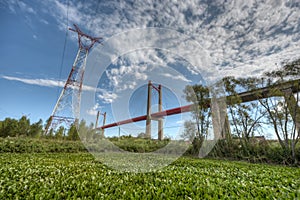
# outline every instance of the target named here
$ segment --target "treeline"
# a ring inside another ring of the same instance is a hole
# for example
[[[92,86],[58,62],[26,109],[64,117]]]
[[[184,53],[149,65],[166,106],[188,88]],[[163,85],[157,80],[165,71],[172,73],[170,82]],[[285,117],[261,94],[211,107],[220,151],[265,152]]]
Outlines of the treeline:
[[[2,121],[0,121],[0,137],[21,137],[19,136],[28,137],[38,137],[42,135],[43,129],[43,123],[41,119],[37,122],[35,123],[31,123],[29,119],[25,116],[23,116],[19,119],[6,118]]]
[[[61,126],[56,130],[51,129],[47,134],[45,134],[43,122],[40,118],[39,122],[31,123],[29,118],[27,116],[23,116],[19,119],[6,118],[2,121],[0,121],[0,137],[6,138],[7,137],[14,137],[43,138],[47,139],[66,140],[70,140],[75,141],[80,140],[80,137],[83,139],[88,140],[98,137],[93,129],[93,123],[88,127],[83,119],[79,124],[80,136],[79,138],[77,127],[73,123],[68,130],[65,127]]]
[[[300,78],[300,59],[293,62],[285,64],[282,69],[266,73],[261,78],[253,77],[244,78],[226,77],[224,78],[212,88],[201,85],[186,86],[185,92],[187,101],[194,103],[193,116],[194,120],[184,122],[185,130],[182,137],[193,141],[194,150],[190,151],[196,155],[204,139],[208,137],[209,131],[213,124],[212,115],[217,114],[211,111],[211,107],[206,105],[210,104],[210,99],[223,99],[220,103],[225,103],[224,110],[220,106],[218,111],[221,117],[221,123],[220,127],[222,140],[217,144],[213,154],[220,157],[249,158],[258,159],[256,158],[269,159],[271,154],[276,155],[268,150],[269,147],[276,150],[278,155],[282,156],[281,161],[285,163],[297,163],[300,156],[299,146],[297,146],[300,139],[300,121],[299,92],[294,93],[292,89],[299,91],[300,89],[299,81],[292,81]],[[270,144],[264,140],[265,131],[270,132],[270,129],[276,138],[278,146],[274,147],[274,143]],[[238,94],[249,91],[254,91],[250,100],[245,99]],[[284,88],[280,87],[281,84],[289,85]],[[269,88],[261,92],[260,88]],[[259,139],[255,136],[261,136]],[[215,95],[213,91],[217,91]]]

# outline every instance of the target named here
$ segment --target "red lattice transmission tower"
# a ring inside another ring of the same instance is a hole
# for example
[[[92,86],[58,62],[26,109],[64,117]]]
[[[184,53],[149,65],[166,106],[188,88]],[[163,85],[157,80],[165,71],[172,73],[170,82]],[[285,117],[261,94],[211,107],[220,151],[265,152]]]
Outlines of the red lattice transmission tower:
[[[101,44],[102,37],[93,37],[86,34],[81,31],[78,26],[74,24],[75,29],[70,28],[68,29],[78,34],[78,40],[79,48],[73,65],[67,80],[54,108],[45,128],[45,135],[47,135],[51,129],[56,130],[59,126],[63,126],[63,127],[68,129],[73,124],[78,123],[78,118],[80,114],[80,105],[82,86],[87,57],[90,50],[96,42]]]

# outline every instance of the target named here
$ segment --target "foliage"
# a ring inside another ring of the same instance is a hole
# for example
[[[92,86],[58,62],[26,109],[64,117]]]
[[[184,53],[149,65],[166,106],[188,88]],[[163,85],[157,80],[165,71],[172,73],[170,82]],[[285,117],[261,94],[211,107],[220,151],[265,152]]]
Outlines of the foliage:
[[[230,141],[230,145],[228,145],[229,141],[227,140],[219,140],[212,150],[208,155],[208,157],[213,158],[225,159],[236,160],[242,160],[255,163],[269,163],[285,165],[300,166],[299,163],[297,164],[294,163],[293,158],[290,153],[286,152],[285,150],[281,148],[280,144],[275,140],[257,140],[253,137],[247,145],[247,152],[243,147],[240,139],[233,139]],[[297,158],[299,161],[300,157],[300,147],[299,145],[295,149]]]
[[[250,78],[239,78],[227,77],[223,79],[225,89],[228,96],[227,100],[228,108],[231,120],[231,124],[233,125],[233,133],[237,135],[238,137],[243,138],[247,141],[254,136],[254,132],[258,130],[261,126],[262,121],[261,120],[266,112],[262,108],[257,101],[253,101],[249,103],[242,103],[242,97],[238,94],[242,91],[250,91],[254,89],[257,83],[256,79]]]
[[[37,138],[0,138],[0,153],[48,153],[71,152],[84,152],[88,151],[93,152],[103,152],[103,150],[112,151],[114,148],[113,144],[126,151],[131,152],[139,153],[152,152],[162,148],[169,144],[170,140],[164,140],[162,141],[145,139],[130,137],[123,137],[122,139],[116,138],[110,138],[111,143],[100,140],[96,142],[91,141],[82,143],[79,141],[61,140]],[[270,163],[289,165],[293,164],[291,155],[286,152],[282,149],[277,141],[260,141],[251,139],[248,146],[248,150],[246,153],[241,146],[240,139],[233,139],[229,146],[227,140],[220,140],[209,154],[208,157],[221,159],[244,160],[249,162]],[[185,153],[185,155],[191,156],[197,156],[202,143],[204,139],[195,138]],[[174,148],[170,145],[168,153],[173,154],[172,153],[176,154],[178,151],[178,144]],[[300,147],[299,145],[295,148],[297,159],[300,160]]]
[[[184,154],[184,155],[195,156],[197,157],[199,154],[199,152],[204,140],[204,137],[198,138],[200,137],[195,137],[192,141],[191,145]]]
[[[96,132],[96,130],[94,130],[94,124],[92,123],[88,126],[87,126],[85,121],[84,120],[80,120],[82,121],[79,124],[79,128],[77,134],[73,136],[73,140],[79,140],[79,139],[86,142],[92,142],[93,140],[97,140],[101,138],[103,138],[103,133],[99,132]]]
[[[25,116],[22,116],[19,120],[10,118],[6,118],[6,119],[0,122],[0,137],[22,137],[39,138],[39,137],[43,138],[59,140],[71,140],[76,141],[81,139],[87,141],[91,141],[98,138],[98,134],[93,129],[94,125],[90,124],[88,127],[83,119],[79,124],[79,130],[78,132],[77,128],[75,124],[71,124],[71,125],[68,131],[64,126],[60,126],[57,130],[50,129],[47,135],[43,135],[44,132],[43,127],[43,123],[41,119],[37,122],[31,124],[29,119]],[[80,137],[78,133],[80,131]]]
[[[6,118],[2,121],[0,121],[0,137],[16,137],[20,136],[31,137],[39,137],[42,131],[42,120],[39,120],[38,122],[31,124],[30,125],[30,121],[26,116],[22,116],[19,120],[16,119]]]
[[[295,78],[299,78],[300,76],[300,59],[297,59],[291,62],[288,62],[282,63],[283,67],[281,69],[272,71],[270,72],[265,73],[265,74],[267,77],[278,78],[281,80],[288,79],[292,77]]]
[[[32,137],[38,137],[42,134],[43,128],[42,122],[43,123],[41,119],[37,122],[32,124],[30,127],[29,135]]]
[[[77,129],[75,125],[76,124],[72,124],[69,130],[68,129],[68,133],[66,137],[67,137],[67,139],[72,140],[76,141],[74,140],[78,140],[80,139],[78,133]]]
[[[221,152],[225,149],[231,149],[235,146],[232,142],[230,138],[235,137],[239,138],[238,149],[231,151],[234,154],[228,157],[236,157],[235,150],[243,157],[259,156],[254,153],[256,149],[251,143],[255,135],[263,135],[265,130],[272,128],[280,144],[281,150],[286,157],[285,159],[277,159],[291,164],[293,162],[297,165],[299,154],[296,147],[300,139],[300,120],[299,93],[300,87],[299,83],[300,71],[300,59],[287,63],[283,63],[283,67],[271,72],[265,73],[265,77],[259,78],[245,78],[225,77],[217,85],[226,95],[227,110],[228,116],[226,114],[224,126],[221,133],[222,138],[227,140],[218,148],[223,148],[217,152]],[[186,96],[186,100],[194,103],[193,114],[195,122],[185,121],[185,129],[182,137],[186,139],[194,135],[198,136],[205,135],[207,128],[211,126],[210,113],[207,105],[210,100],[209,92],[207,87],[196,85],[192,86],[187,86],[184,91]],[[197,130],[194,129],[194,124],[197,124]],[[248,91],[252,91],[252,95],[248,95]],[[297,79],[297,81],[291,81]]]
[[[60,139],[63,139],[64,135],[65,128],[62,126],[60,126],[55,135],[54,138],[62,140]]]
[[[129,152],[143,153],[148,152],[152,152],[156,150],[160,149],[167,145],[169,143],[169,139],[165,139],[161,141],[159,140],[155,140],[146,138],[142,138],[136,137],[138,138],[133,137],[129,137],[123,136],[124,137],[116,138],[118,137],[110,138],[109,139],[110,141],[117,146],[122,149]]]
[[[146,133],[142,132],[140,133],[139,133],[137,137],[140,138],[147,138],[147,137]]]
[[[255,198],[260,199],[298,199],[300,195],[299,187],[300,183],[300,168],[294,168],[223,161],[201,159],[181,158],[174,163],[159,171],[147,173],[120,173],[109,168],[99,162],[96,162],[90,154],[81,153],[79,154],[0,154],[0,165],[2,166],[0,170],[0,199],[251,199]]]
[[[297,157],[296,146],[300,139],[300,121],[299,92],[295,96],[291,91],[291,89],[278,90],[276,87],[272,87],[271,93],[276,97],[260,101],[261,105],[268,111],[268,119],[274,127],[274,131],[285,153],[291,155],[294,162],[296,163],[298,162]],[[285,65],[280,69],[265,74],[269,79],[264,80],[269,86],[274,78],[277,85],[285,81],[295,80],[300,78],[300,59],[296,60],[291,62],[283,63]],[[293,84],[293,87],[297,88],[298,92],[300,88],[299,82]],[[279,99],[278,96],[284,97]]]
[[[189,120],[184,122],[184,130],[182,136],[181,134],[181,138],[188,140],[190,142],[192,142],[196,136],[197,130],[196,123],[191,120]]]
[[[48,139],[38,138],[40,139],[30,138],[0,138],[0,153],[52,153],[57,152],[55,153],[64,152],[85,152],[87,151],[84,145],[79,141],[56,140],[52,139],[52,140]]]
[[[264,118],[266,111],[260,105],[258,101],[247,102],[243,102],[242,98],[239,94],[246,91],[252,91],[256,88],[257,79],[253,78],[243,78],[225,77],[223,80],[225,90],[227,95],[228,113],[230,123],[233,136],[237,136],[240,141],[241,149],[245,152],[242,154],[246,154],[250,155],[250,139],[254,138],[255,132],[258,133],[263,134],[262,124],[264,123]],[[232,142],[228,140],[228,145],[231,146]],[[232,137],[227,137],[229,139]]]
[[[289,70],[285,72],[279,71],[275,71],[270,73],[272,78],[277,78],[276,84],[272,84],[271,78],[260,80],[266,85],[270,88],[269,95],[271,96],[270,98],[260,99],[259,101],[262,107],[266,110],[267,114],[268,114],[266,118],[268,123],[272,126],[279,142],[281,146],[286,153],[291,155],[293,162],[297,163],[298,162],[295,148],[300,139],[300,120],[299,93],[297,93],[295,98],[291,88],[284,89],[280,89],[277,85],[284,83],[286,78],[290,78],[294,76],[299,76],[294,73],[292,66],[296,63],[298,65],[295,70],[299,70],[299,60],[293,64],[287,65],[284,67]],[[298,84],[293,84],[293,86],[298,88],[298,92],[300,88],[299,81]]]
[[[192,111],[195,122],[197,129],[195,136],[196,137],[200,138],[204,136],[205,138],[208,134],[208,129],[211,124],[209,120],[211,115],[210,107],[208,106],[209,102],[210,93],[209,92],[209,88],[205,86],[199,85],[194,85],[192,86],[186,86],[185,90],[184,91],[186,100],[193,103],[194,105],[192,109]]]

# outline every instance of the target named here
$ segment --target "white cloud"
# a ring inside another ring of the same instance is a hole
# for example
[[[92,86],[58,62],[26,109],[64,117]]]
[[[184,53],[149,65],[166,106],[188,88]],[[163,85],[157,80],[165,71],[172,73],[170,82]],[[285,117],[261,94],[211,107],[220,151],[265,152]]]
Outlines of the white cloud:
[[[298,43],[300,38],[299,34],[300,30],[299,25],[299,7],[294,1],[294,6],[289,3],[281,1],[259,2],[252,0],[247,1],[247,3],[238,1],[210,1],[206,2],[194,0],[190,0],[182,2],[174,2],[168,1],[160,2],[153,0],[154,1],[136,2],[133,5],[127,2],[122,1],[121,3],[117,1],[100,2],[97,14],[94,7],[90,4],[74,4],[70,3],[69,10],[69,19],[83,27],[89,29],[96,35],[107,37],[133,28],[156,27],[162,27],[178,30],[192,37],[198,42],[208,51],[212,65],[208,66],[196,66],[196,68],[188,67],[194,74],[197,73],[197,67],[216,68],[221,70],[220,76],[224,76],[222,67],[231,68],[231,70],[226,70],[230,75],[243,76],[249,74],[257,73],[261,74],[263,71],[272,69],[275,63],[279,63],[283,60],[288,59],[294,59],[299,54],[300,50]],[[127,57],[127,62],[132,63],[136,63],[143,60],[149,63],[155,63],[164,66],[174,55],[166,55],[166,59],[160,59],[156,56],[151,56],[141,53],[131,54]],[[59,21],[63,24],[65,23],[67,5],[59,1],[55,1],[56,10],[55,15]],[[134,42],[136,38],[127,38]]]
[[[299,15],[300,9],[298,1],[282,1],[282,0],[259,2],[255,0],[244,1],[214,1],[188,0],[183,2],[150,0],[132,3],[128,1],[103,1],[99,4],[95,1],[85,2],[70,2],[68,7],[65,1],[55,0],[41,1],[46,9],[42,9],[56,19],[61,29],[65,31],[68,12],[69,24],[76,23],[84,30],[88,30],[91,35],[107,37],[129,30],[149,27],[166,28],[181,32],[189,37],[184,43],[176,44],[177,40],[170,35],[172,45],[186,45],[195,40],[207,53],[202,60],[208,60],[196,66],[184,66],[193,74],[198,74],[204,70],[208,71],[206,78],[213,77],[221,78],[228,75],[239,76],[260,76],[263,72],[273,70],[276,63],[296,59],[300,53],[300,30]],[[134,83],[126,83],[126,77],[145,80],[147,75],[143,70],[139,71],[134,70],[136,66],[146,66],[148,71],[157,66],[164,67],[171,63],[175,63],[174,59],[176,55],[169,53],[158,55],[158,50],[153,48],[148,50],[139,50],[123,55],[124,59],[112,60],[112,63],[119,62],[120,69],[108,72],[111,84],[119,87],[120,90],[133,87]],[[28,13],[34,13],[30,6],[22,1],[20,8]],[[11,11],[15,10],[16,0],[9,0],[8,6]],[[135,37],[129,37],[125,40],[134,47],[136,41]],[[144,38],[145,42],[150,40],[154,45],[160,38]],[[194,46],[187,46],[193,54],[196,50]],[[120,47],[125,44],[120,41],[113,44]],[[216,74],[210,69],[217,69],[218,73]],[[73,34],[72,38],[77,39]]]
[[[104,102],[102,103],[107,103],[107,104],[111,103],[116,99],[118,98],[118,95],[115,93],[104,90],[101,90],[100,93],[102,93],[98,95],[98,98]]]
[[[165,73],[161,75],[163,76],[174,79],[186,82],[193,82],[182,75],[176,74],[178,75],[173,75],[168,73]]]
[[[4,2],[3,1],[4,5],[7,5],[10,12],[15,13],[17,13],[21,11],[21,12],[31,14],[36,15],[37,13],[31,6],[22,1],[18,0],[8,0]]]
[[[176,121],[175,123],[180,125],[184,124],[185,121],[183,120],[178,120],[180,121]]]
[[[46,25],[50,24],[49,23],[48,21],[42,18],[41,17],[40,22],[41,22]]]
[[[73,23],[79,24],[84,23],[84,22],[88,17],[88,16],[79,11],[79,7],[81,4],[79,3],[76,8],[76,6],[71,3],[73,2],[69,2],[69,6],[57,0],[54,1],[55,5],[56,13],[57,13],[61,14],[57,16],[59,21],[64,25],[61,27],[66,27],[64,26],[67,13],[68,13],[68,20],[72,22]]]
[[[96,116],[99,109],[101,109],[101,107],[97,102],[94,106],[86,111],[87,114],[92,116]]]
[[[40,86],[49,87],[64,87],[66,81],[62,81],[47,79],[37,79],[21,78],[17,77],[7,76],[2,75],[0,78],[1,78],[12,81],[18,81],[27,84]],[[82,87],[83,90],[88,91],[96,91],[96,88],[90,86],[84,85]]]
[[[25,3],[21,1],[19,1],[15,3],[17,3],[17,4],[23,12],[26,12],[32,14],[37,14],[35,10],[31,7]]]
[[[63,87],[65,83],[65,81],[61,81],[46,79],[35,79],[21,78],[9,76],[0,76],[0,78],[7,79],[5,80],[17,81],[32,85],[44,86],[49,87]]]
[[[144,72],[148,69],[146,68],[148,67],[135,65],[125,66],[123,65],[118,68],[114,68],[106,71],[106,74],[109,80],[112,87],[117,91],[122,91],[128,89],[133,89],[136,85],[138,80],[146,81],[148,77],[146,73]]]

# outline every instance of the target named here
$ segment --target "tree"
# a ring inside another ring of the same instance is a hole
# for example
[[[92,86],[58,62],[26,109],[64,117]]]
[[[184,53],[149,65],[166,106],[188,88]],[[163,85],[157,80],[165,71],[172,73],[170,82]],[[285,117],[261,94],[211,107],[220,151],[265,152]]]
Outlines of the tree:
[[[190,120],[184,122],[184,130],[181,136],[184,139],[186,139],[191,142],[193,141],[195,137],[197,132],[196,123]]]
[[[196,85],[192,86],[186,86],[185,90],[184,91],[186,99],[188,102],[192,102],[194,105],[192,109],[193,116],[195,120],[197,130],[195,136],[199,138],[203,137],[202,136],[206,137],[208,135],[208,131],[210,124],[211,124],[209,120],[210,120],[211,112],[209,106],[208,107],[209,101],[209,96],[210,98],[209,92],[209,88],[201,85]]]
[[[276,79],[282,80],[289,79],[292,77],[293,79],[298,78],[300,78],[300,59],[296,59],[295,61],[289,62],[284,62],[280,64],[282,65],[281,69],[275,70],[270,72],[266,72],[265,75],[266,77],[270,77]]]
[[[292,151],[292,159],[295,159],[294,148],[299,139],[299,133],[298,136],[298,140],[295,136],[295,128],[292,117],[289,113],[288,107],[287,104],[282,97],[270,97],[272,98],[268,98],[260,100],[261,105],[265,108],[268,114],[267,119],[269,123],[273,126],[274,130],[274,131],[281,146],[284,150],[286,152]],[[274,88],[272,91],[273,96],[274,94],[279,95],[282,93]]]
[[[74,140],[72,141],[78,140],[80,139],[78,133],[77,129],[75,125],[76,124],[72,124],[68,132],[67,137],[69,140]]]
[[[95,140],[96,138],[95,139],[96,135],[96,130],[94,129],[94,125],[95,124],[91,123],[88,128],[87,134],[86,138],[87,136],[87,141]]]
[[[48,134],[49,135],[43,135],[47,138],[53,139],[52,138],[54,137],[54,132],[53,128],[51,128]]]
[[[14,137],[18,136],[18,120],[9,118],[5,118],[5,119],[1,124],[2,128],[1,126],[1,137],[5,137],[9,136],[10,137]]]
[[[26,118],[28,117],[24,116],[23,116],[19,119],[18,124],[18,131],[17,135],[22,135],[29,136],[30,130],[30,120]]]
[[[31,137],[35,137],[39,136],[42,132],[43,126],[42,127],[42,122],[41,118],[38,122],[31,124],[29,119],[25,116],[22,116],[19,120],[8,118],[7,117],[4,121],[0,121],[0,137],[15,137],[22,136]]]
[[[276,85],[280,84],[288,80],[299,78],[300,74],[300,59],[297,60],[286,64],[282,68],[282,69],[266,73],[267,79],[264,79],[265,84],[271,88],[270,94],[271,98],[264,99],[259,101],[261,105],[265,108],[268,114],[267,120],[272,124],[275,133],[281,146],[286,153],[291,156],[292,161],[295,163],[299,162],[297,160],[295,148],[300,139],[300,109],[298,104],[299,102],[299,92],[297,93],[295,97],[290,88],[284,90],[280,90]],[[299,91],[300,87],[299,82],[295,85]]]
[[[142,133],[139,133],[137,137],[140,138],[147,138],[145,133],[144,132],[140,132]]]
[[[30,126],[29,136],[32,137],[37,137],[41,135],[43,130],[42,120],[41,118],[38,122],[34,123],[31,125]]]
[[[81,139],[87,141],[89,141],[93,138],[89,135],[89,131],[85,120],[81,120],[79,124],[78,131]]]
[[[60,126],[55,135],[55,139],[63,139],[64,135],[65,128],[62,126]]]
[[[257,89],[257,84],[258,80],[254,78],[243,78],[225,77],[223,80],[226,92],[229,97],[227,99],[228,109],[230,114],[231,122],[233,126],[233,132],[240,138],[244,139],[245,142],[248,143],[250,138],[254,136],[255,131],[256,131],[262,127],[263,119],[265,112],[259,104],[259,102],[255,101],[243,103],[241,98],[239,95],[240,92],[248,91],[252,91]]]

